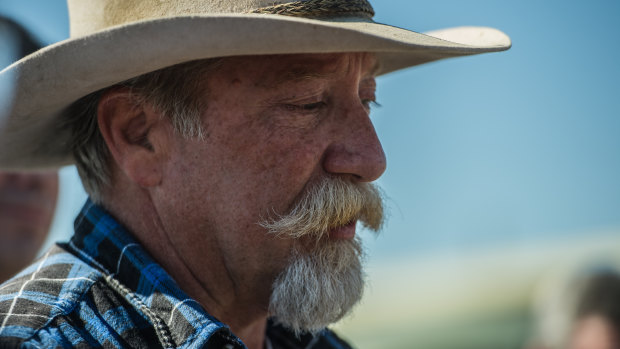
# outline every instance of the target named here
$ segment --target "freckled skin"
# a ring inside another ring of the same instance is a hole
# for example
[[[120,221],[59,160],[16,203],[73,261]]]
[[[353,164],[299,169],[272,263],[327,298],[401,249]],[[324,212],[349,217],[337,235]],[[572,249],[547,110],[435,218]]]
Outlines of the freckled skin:
[[[284,213],[307,186],[327,176],[339,176],[355,181],[365,182],[377,179],[385,170],[385,157],[369,116],[369,102],[374,100],[375,82],[372,74],[376,64],[374,56],[361,53],[230,57],[208,77],[207,107],[202,116],[208,138],[189,140],[173,133],[170,125],[152,127],[150,139],[156,151],[161,151],[161,178],[157,185],[141,188],[115,171],[115,177],[126,189],[123,195],[111,199],[108,208],[128,226],[151,253],[176,279],[183,288],[212,314],[227,324],[251,347],[260,347],[267,316],[267,308],[273,280],[286,266],[294,241],[269,235],[256,223],[272,213]],[[137,202],[141,212],[137,214],[127,202]]]

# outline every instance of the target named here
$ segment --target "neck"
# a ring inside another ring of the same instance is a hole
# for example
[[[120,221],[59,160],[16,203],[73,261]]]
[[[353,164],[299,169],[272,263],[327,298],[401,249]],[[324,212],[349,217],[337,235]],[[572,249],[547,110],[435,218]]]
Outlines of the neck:
[[[153,203],[141,188],[135,190],[116,190],[117,197],[104,196],[104,206],[116,219],[124,225],[149,253],[175,280],[182,290],[202,305],[208,313],[229,326],[232,332],[237,336],[251,349],[263,349],[265,334],[268,315],[266,303],[269,297],[271,286],[246,276],[234,274],[225,255],[220,250],[217,243],[206,234],[179,234],[180,229],[169,229],[165,219],[161,216]]]

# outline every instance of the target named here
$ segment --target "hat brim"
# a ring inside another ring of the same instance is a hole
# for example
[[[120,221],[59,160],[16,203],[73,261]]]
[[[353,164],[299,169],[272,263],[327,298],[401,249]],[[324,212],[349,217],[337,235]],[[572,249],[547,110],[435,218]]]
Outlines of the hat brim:
[[[375,52],[380,62],[380,74],[445,58],[500,51],[510,48],[510,39],[500,31],[491,28],[467,27],[434,32],[432,36],[369,21],[329,21],[271,15],[231,15],[172,17],[138,22],[112,28],[86,36],[63,41],[45,48],[23,59],[0,72],[0,86],[11,86],[13,97],[5,109],[0,108],[0,169],[21,169],[59,167],[73,163],[70,150],[68,130],[62,127],[62,114],[73,102],[90,93],[142,74],[186,61],[206,58],[248,55],[344,52]]]

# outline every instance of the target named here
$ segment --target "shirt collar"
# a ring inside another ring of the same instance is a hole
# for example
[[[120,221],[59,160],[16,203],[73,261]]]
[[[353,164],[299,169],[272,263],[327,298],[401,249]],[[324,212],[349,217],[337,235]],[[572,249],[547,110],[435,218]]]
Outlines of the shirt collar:
[[[197,302],[184,293],[167,272],[149,256],[147,252],[131,235],[127,230],[101,207],[95,204],[89,199],[75,221],[75,234],[68,245],[75,253],[92,266],[103,272],[108,283],[124,293],[124,297],[143,312],[150,313],[156,321],[167,327],[172,341],[176,347],[199,347],[212,340],[233,343],[235,347],[246,347],[230,331],[227,326],[208,314]]]

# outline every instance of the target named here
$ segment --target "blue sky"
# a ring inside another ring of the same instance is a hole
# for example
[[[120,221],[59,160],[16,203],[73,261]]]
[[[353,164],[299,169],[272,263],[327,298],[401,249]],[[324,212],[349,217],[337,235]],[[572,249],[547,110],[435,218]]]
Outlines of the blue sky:
[[[449,1],[417,2],[392,0],[375,2],[376,20],[422,31],[449,26],[484,25],[500,28],[512,37],[514,47],[508,52],[438,62],[385,77],[380,83],[379,98],[384,107],[376,111],[375,118],[388,158],[388,171],[380,181],[393,202],[393,216],[387,231],[390,242],[376,242],[381,253],[395,249],[422,252],[439,248],[457,248],[483,244],[509,245],[541,237],[561,238],[567,234],[594,234],[598,231],[620,227],[620,105],[617,83],[620,77],[620,47],[618,43],[620,3],[609,1],[578,2],[574,1]]]
[[[603,230],[620,232],[620,100],[618,91],[620,52],[620,1],[446,1],[380,0],[373,3],[376,13],[375,20],[418,31],[424,31],[459,25],[482,25],[500,28],[513,39],[513,48],[508,52],[440,61],[388,75],[379,79],[378,100],[383,106],[375,109],[373,118],[388,158],[388,169],[379,182],[386,193],[391,216],[382,238],[370,240],[371,253],[378,256],[414,254],[421,255],[447,249],[466,249],[481,245],[502,247],[537,239],[560,239],[565,235],[588,234],[594,238]],[[13,17],[27,26],[45,43],[51,43],[69,36],[65,0],[1,0],[0,13]],[[70,229],[72,217],[85,198],[79,189],[74,171],[64,168],[62,202],[54,228],[55,237]]]

